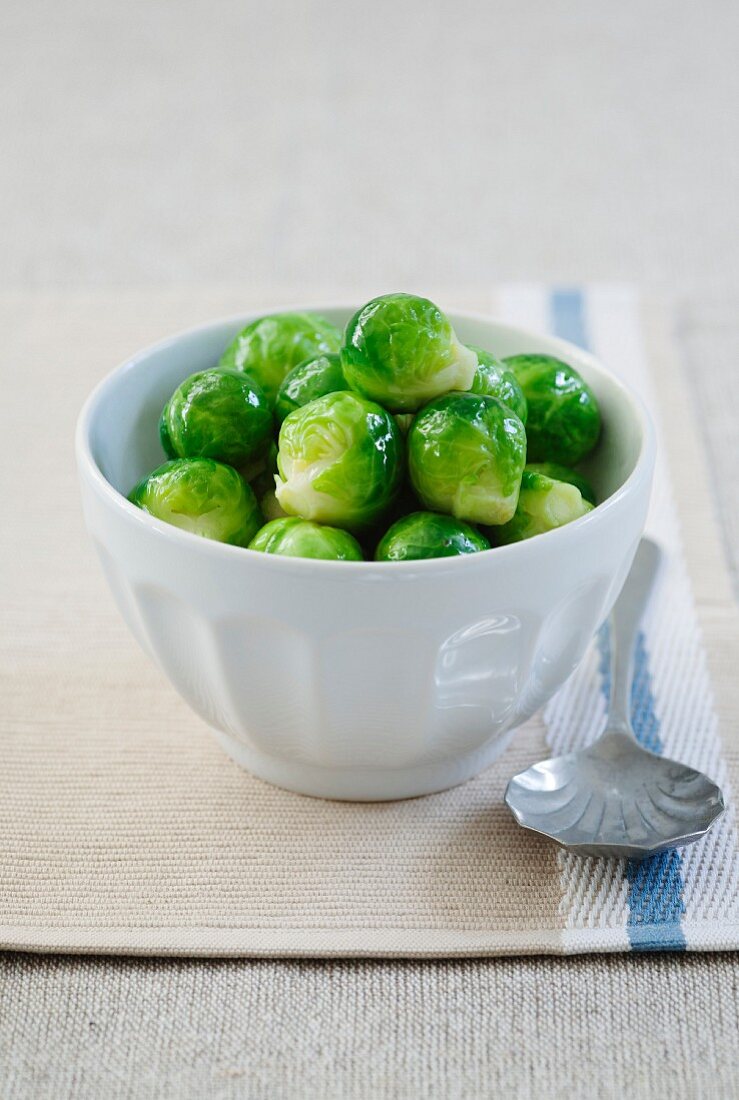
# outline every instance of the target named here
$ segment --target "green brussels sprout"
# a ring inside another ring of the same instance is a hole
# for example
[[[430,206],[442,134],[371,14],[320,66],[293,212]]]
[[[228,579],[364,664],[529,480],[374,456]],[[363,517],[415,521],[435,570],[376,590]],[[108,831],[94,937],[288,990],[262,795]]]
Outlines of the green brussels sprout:
[[[527,418],[527,402],[516,376],[502,361],[483,349],[472,345],[467,345],[477,355],[478,365],[469,392],[496,397],[511,409],[525,425]]]
[[[408,436],[409,473],[414,490],[427,509],[451,514],[458,519],[489,525],[506,523],[514,515],[526,456],[526,432],[521,420],[497,398],[469,393],[455,393],[436,399],[416,416]]]
[[[539,354],[508,357],[502,361],[512,369],[522,388],[528,404],[527,431],[529,458],[535,462],[553,462],[565,465],[575,465],[593,449],[599,438],[601,423],[599,408],[594,394],[575,369],[553,357]]]
[[[363,561],[362,550],[355,538],[345,530],[322,525],[296,517],[276,518],[261,528],[250,544],[250,549],[283,556],[333,560]]]
[[[507,523],[495,529],[494,536],[497,543],[506,544],[523,540],[567,524],[592,510],[593,506],[585,500],[576,485],[556,480],[542,474],[524,471],[518,503],[514,517]]]
[[[318,356],[313,356],[301,362],[288,373],[279,387],[275,408],[275,413],[278,423],[282,423],[289,413],[317,398],[335,392],[349,389],[342,370],[339,354],[326,354]]]
[[[353,390],[395,412],[412,412],[436,397],[452,390],[467,390],[472,383],[477,366],[476,354],[460,343],[447,317],[428,299],[397,293],[375,298],[360,309],[347,324],[341,356],[345,378]]]
[[[160,434],[164,448],[173,457],[208,457],[241,468],[260,460],[268,448],[272,436],[273,418],[269,403],[262,392],[249,376],[238,371],[215,368],[191,375],[177,388],[164,408],[160,423]]]
[[[262,524],[262,518],[254,493],[238,472],[231,467],[208,458],[184,458],[167,462],[148,475],[133,489],[128,499],[137,506],[160,520],[209,539],[240,546],[247,546]]]
[[[490,549],[490,543],[482,534],[470,525],[446,515],[429,512],[415,512],[400,519],[389,528],[377,547],[375,557],[376,561],[397,561],[416,560],[463,555]]]
[[[526,466],[526,472],[542,474],[554,480],[568,483],[577,487],[585,501],[595,506],[597,502],[596,494],[589,481],[581,474],[569,467],[549,462],[543,463],[531,463]]]
[[[279,431],[278,474],[275,480],[277,501],[288,514],[353,530],[369,527],[388,511],[400,487],[403,470],[400,432],[391,415],[377,405],[351,392],[337,392],[317,399],[288,415]]]
[[[263,317],[248,324],[236,337],[222,355],[218,366],[244,371],[253,377],[271,402],[275,401],[279,387],[288,372],[308,357],[338,352],[341,344],[341,334],[329,321],[313,313],[282,313]]]

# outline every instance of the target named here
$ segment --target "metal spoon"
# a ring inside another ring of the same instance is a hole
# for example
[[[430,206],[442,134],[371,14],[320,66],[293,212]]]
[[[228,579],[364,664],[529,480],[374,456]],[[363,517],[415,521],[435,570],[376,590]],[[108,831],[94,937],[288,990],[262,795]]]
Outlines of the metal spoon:
[[[538,763],[511,779],[504,798],[519,824],[552,840],[577,854],[642,859],[668,848],[688,844],[704,836],[725,808],[722,792],[707,776],[678,762],[654,754],[638,745],[631,725],[630,710],[634,649],[639,621],[658,570],[661,554],[655,543],[645,539],[640,544],[630,573],[611,615],[611,695],[606,730],[590,747]]]

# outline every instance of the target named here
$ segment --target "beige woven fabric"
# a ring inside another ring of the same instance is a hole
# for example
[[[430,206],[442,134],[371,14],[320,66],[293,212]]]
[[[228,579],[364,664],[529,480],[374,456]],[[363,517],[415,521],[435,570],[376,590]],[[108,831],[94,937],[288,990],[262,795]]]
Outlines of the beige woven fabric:
[[[19,462],[3,471],[7,526],[3,543],[2,734],[0,943],[16,948],[197,954],[401,954],[530,953],[563,950],[561,888],[556,851],[516,829],[500,800],[508,776],[546,752],[540,724],[531,722],[497,766],[465,786],[429,799],[370,806],[319,802],[275,790],[238,769],[137,649],[117,616],[82,528],[70,452],[74,418],[86,392],[119,358],[158,335],[244,305],[238,294],[175,298],[130,296],[4,302],[5,369],[13,371],[12,404],[3,408],[3,438]],[[736,694],[733,686],[737,633],[718,542],[712,537],[699,459],[680,387],[663,348],[666,413],[675,426],[675,474],[682,487],[684,531],[726,731],[736,730]],[[726,744],[736,778],[736,745]],[[589,949],[598,948],[597,927]]]
[[[708,302],[691,302],[681,312],[678,336],[693,383],[691,390],[701,422],[701,432],[713,476],[711,486],[725,553],[730,565],[735,594],[739,599],[739,496],[734,478],[725,476],[725,471],[739,468],[739,318],[735,303]]]
[[[737,1057],[737,956],[666,956],[417,961],[145,960],[10,956],[0,959],[0,1054],[2,1100],[420,1100],[481,1100],[494,1097],[543,1100],[659,1100],[665,1098],[733,1100],[739,1092]]]

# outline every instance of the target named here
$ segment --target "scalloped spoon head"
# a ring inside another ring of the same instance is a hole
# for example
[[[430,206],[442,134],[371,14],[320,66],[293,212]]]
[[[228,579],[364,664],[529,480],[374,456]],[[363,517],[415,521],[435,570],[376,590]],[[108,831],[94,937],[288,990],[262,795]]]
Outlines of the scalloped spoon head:
[[[622,732],[613,729],[588,748],[538,763],[510,779],[504,799],[521,826],[540,834],[581,855],[614,856],[642,859],[672,847],[688,844],[704,836],[725,808],[721,790],[706,776],[685,765],[651,753]]]

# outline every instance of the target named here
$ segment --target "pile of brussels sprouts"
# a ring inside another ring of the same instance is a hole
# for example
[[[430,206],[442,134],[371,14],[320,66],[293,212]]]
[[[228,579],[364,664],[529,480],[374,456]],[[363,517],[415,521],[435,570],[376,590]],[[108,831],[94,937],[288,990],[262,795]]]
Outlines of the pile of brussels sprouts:
[[[576,467],[598,442],[602,422],[595,396],[576,370],[552,356],[531,354],[499,359],[482,348],[462,345],[443,311],[427,299],[399,293],[373,298],[351,318],[343,334],[325,319],[311,313],[284,313],[264,317],[247,325],[224,352],[217,367],[193,374],[176,389],[162,411],[159,435],[170,460],[147,476],[132,492],[129,500],[155,517],[207,538],[277,555],[340,560],[401,561],[468,554],[535,536],[581,517],[597,504],[591,487]]]

